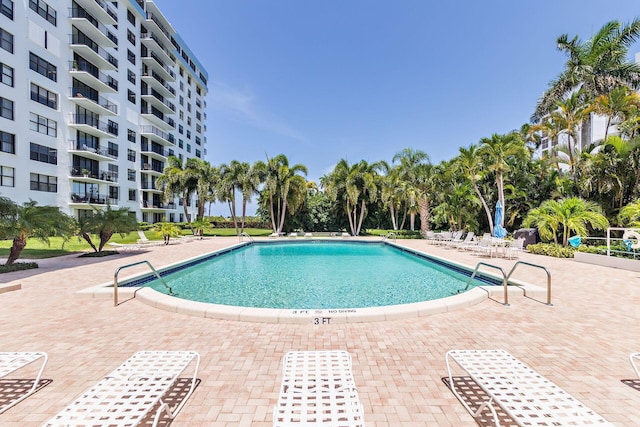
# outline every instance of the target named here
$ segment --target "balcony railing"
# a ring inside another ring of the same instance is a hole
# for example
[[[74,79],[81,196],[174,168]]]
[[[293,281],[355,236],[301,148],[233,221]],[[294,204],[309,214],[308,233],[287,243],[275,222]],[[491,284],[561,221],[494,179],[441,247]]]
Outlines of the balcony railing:
[[[89,62],[85,61],[69,61],[69,71],[83,71],[88,73],[103,83],[110,87],[116,91],[118,91],[118,82],[112,77],[105,74],[99,70],[99,68]]]
[[[154,22],[168,39],[171,40],[171,36],[169,32],[163,26],[160,21],[153,13],[147,12],[147,20],[150,20]]]
[[[160,173],[163,173],[163,171],[161,167],[155,167],[150,164],[146,163],[144,163],[141,165],[141,169],[144,171],[152,171]]]
[[[97,119],[93,116],[85,114],[71,114],[71,120],[70,124],[82,124],[90,126],[99,130],[110,134],[116,136],[118,135],[118,125],[115,123],[106,123]]]
[[[175,105],[164,98],[160,93],[155,90],[151,88],[145,88],[147,89],[142,88],[141,95],[150,95],[154,97],[159,101],[162,103],[175,113],[176,109]]]
[[[160,155],[164,157],[168,157],[169,154],[168,151],[161,148],[150,146],[150,144],[142,144],[141,147],[141,152],[152,152],[156,154]]]
[[[143,59],[146,58],[151,58],[167,72],[171,77],[175,79],[175,72],[168,67],[154,52],[147,49],[147,52],[145,56],[144,52],[142,55]]]
[[[117,115],[117,105],[110,102],[102,96],[96,95],[92,90],[85,88],[70,88],[71,93],[71,97],[81,99],[79,98],[87,99],[100,106],[108,110]]]
[[[165,140],[171,141],[174,138],[170,138],[172,135],[166,133],[154,126],[142,126],[141,125],[140,130],[142,134],[153,134]]]
[[[107,52],[94,41],[92,39],[80,32],[77,34],[69,34],[71,45],[84,45],[88,47],[105,60],[117,68],[118,66],[118,60]]]
[[[155,42],[161,49],[165,54],[171,58],[170,52],[169,52],[161,41],[151,32],[145,31],[146,32],[141,32],[141,36],[140,34],[141,39],[151,39],[155,41]]]
[[[108,149],[97,147],[91,147],[84,144],[78,143],[72,140],[70,143],[70,149],[77,151],[85,151],[89,153],[97,154],[101,156],[108,157],[113,159],[117,159],[117,155],[110,153]],[[81,175],[78,170],[78,175],[73,175],[74,169],[72,169],[72,175],[77,176]]]
[[[116,198],[112,198],[108,196],[103,194],[93,193],[70,193],[70,199],[72,203],[79,203],[94,204],[105,205],[108,203],[111,205],[118,205],[119,200]]]
[[[95,1],[100,7],[106,11],[108,15],[112,17],[117,23],[118,21],[117,13],[112,10],[108,5],[108,4],[100,0],[95,0]]]
[[[69,9],[69,18],[82,18],[86,19],[94,26],[103,34],[113,42],[117,45],[117,37],[108,30],[106,26],[102,24],[84,9],[80,7],[73,7]]]
[[[175,209],[175,203],[171,202],[170,203],[166,203],[154,201],[145,201],[147,200],[141,202],[141,208],[145,208],[164,209]]]

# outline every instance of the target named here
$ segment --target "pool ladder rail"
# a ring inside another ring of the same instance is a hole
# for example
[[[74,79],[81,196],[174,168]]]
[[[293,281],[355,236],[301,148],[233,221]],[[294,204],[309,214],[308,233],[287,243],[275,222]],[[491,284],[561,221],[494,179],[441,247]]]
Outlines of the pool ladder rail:
[[[238,235],[240,242],[242,242],[244,237],[248,238],[249,241],[254,242],[256,242],[255,241],[252,236],[245,232],[241,232],[243,233],[239,233]]]
[[[113,286],[114,290],[114,306],[118,306],[118,275],[121,270],[138,265],[145,264],[151,269],[153,273],[156,277],[169,291],[169,295],[174,296],[172,289],[161,276],[157,271],[151,264],[148,260],[143,260],[138,262],[137,262],[118,267],[114,274],[114,282]]]
[[[393,239],[394,243],[397,239],[397,236],[395,232],[390,232],[382,236],[382,241],[385,241],[389,239]]]
[[[505,274],[504,270],[501,267],[483,262],[478,262],[464,289],[457,290],[456,294],[469,290],[471,284],[478,272],[480,267],[483,266],[491,268],[500,271],[503,280],[504,294],[504,300],[503,305],[508,306],[510,305],[508,301],[508,286],[510,278],[519,265],[525,265],[544,270],[547,276],[547,299],[545,304],[552,307],[551,298],[551,274],[546,267],[524,261],[517,261],[513,266],[509,273]]]

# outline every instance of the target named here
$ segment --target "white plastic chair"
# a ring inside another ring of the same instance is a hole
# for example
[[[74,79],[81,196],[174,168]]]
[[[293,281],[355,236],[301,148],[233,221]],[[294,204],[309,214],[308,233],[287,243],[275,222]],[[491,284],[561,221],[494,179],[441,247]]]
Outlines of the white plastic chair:
[[[0,352],[0,378],[3,378],[12,373],[23,368],[32,363],[42,359],[42,364],[32,386],[25,394],[14,400],[9,400],[9,403],[0,407],[0,414],[17,404],[31,395],[37,390],[43,371],[48,360],[47,354],[43,352]]]

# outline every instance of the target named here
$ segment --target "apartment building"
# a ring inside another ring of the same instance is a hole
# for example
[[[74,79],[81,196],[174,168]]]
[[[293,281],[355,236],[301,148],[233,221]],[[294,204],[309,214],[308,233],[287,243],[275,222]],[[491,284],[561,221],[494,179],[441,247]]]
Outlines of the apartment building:
[[[101,0],[0,0],[0,194],[20,204],[31,199],[42,205],[55,205],[78,219],[96,207],[127,207],[138,220],[152,223],[162,221],[186,221],[180,199],[166,201],[154,183],[165,167],[168,156],[174,155],[183,160],[192,157],[205,158],[207,72],[152,0],[125,0],[105,2]],[[195,200],[190,200],[187,210],[195,214]]]

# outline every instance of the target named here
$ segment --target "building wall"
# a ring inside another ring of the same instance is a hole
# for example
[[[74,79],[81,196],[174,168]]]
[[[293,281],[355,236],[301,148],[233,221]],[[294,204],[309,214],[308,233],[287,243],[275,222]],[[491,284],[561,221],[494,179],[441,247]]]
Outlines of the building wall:
[[[184,160],[191,157],[204,157],[206,140],[204,127],[207,87],[207,73],[153,1],[50,0],[46,2],[35,0],[20,1],[0,0],[3,12],[0,17],[4,48],[0,48],[0,63],[4,64],[0,95],[4,100],[0,125],[4,141],[0,146],[0,195],[21,203],[32,199],[43,205],[58,205],[64,211],[78,217],[95,207],[127,207],[140,221],[155,222],[164,220],[184,221],[184,211],[177,200],[164,201],[162,191],[155,188],[155,181],[166,165],[167,157],[172,154]],[[191,200],[190,212],[195,213],[195,200]]]

